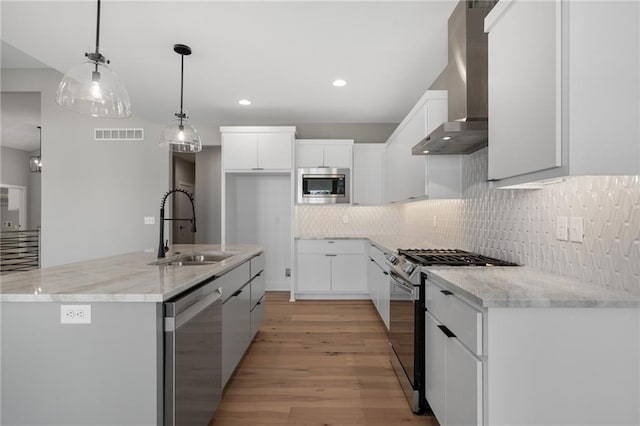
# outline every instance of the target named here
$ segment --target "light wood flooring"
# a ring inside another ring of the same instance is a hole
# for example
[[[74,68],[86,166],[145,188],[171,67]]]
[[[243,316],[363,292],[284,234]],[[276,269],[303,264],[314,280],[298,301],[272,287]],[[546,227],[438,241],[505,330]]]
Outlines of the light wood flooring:
[[[305,301],[289,302],[289,293],[272,292],[267,294],[264,322],[253,343],[227,385],[222,401],[210,426],[299,425],[369,425],[382,426],[407,425],[438,426],[433,416],[413,416],[388,359],[388,342],[384,326],[378,317],[374,307],[369,301]]]

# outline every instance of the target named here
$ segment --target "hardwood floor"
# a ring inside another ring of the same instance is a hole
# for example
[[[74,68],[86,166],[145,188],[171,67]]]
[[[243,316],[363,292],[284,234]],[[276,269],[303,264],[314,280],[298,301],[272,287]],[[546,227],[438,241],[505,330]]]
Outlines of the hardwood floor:
[[[305,301],[289,302],[289,293],[267,293],[264,322],[253,343],[226,388],[222,401],[210,426],[297,425],[438,425],[433,416],[413,416],[388,359],[388,342],[383,325],[371,303],[367,301]]]

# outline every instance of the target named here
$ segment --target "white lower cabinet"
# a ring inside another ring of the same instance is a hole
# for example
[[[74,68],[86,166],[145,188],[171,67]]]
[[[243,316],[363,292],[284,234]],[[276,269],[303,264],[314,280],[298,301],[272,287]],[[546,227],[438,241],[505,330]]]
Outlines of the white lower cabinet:
[[[367,266],[367,286],[371,300],[376,308],[380,317],[383,321],[387,329],[389,329],[390,299],[390,294],[388,268],[384,262],[384,253],[373,245],[370,245]]]
[[[304,298],[330,298],[353,297],[361,298],[366,297],[367,291],[366,273],[364,259],[364,240],[298,240],[296,246],[296,282],[296,296]]]
[[[483,400],[482,396],[483,382],[483,362],[475,352],[480,352],[482,346],[470,348],[452,331],[452,327],[464,336],[477,332],[477,316],[482,325],[482,313],[459,299],[451,292],[443,289],[427,281],[426,296],[427,311],[425,317],[425,396],[441,426],[452,426],[483,425]]]

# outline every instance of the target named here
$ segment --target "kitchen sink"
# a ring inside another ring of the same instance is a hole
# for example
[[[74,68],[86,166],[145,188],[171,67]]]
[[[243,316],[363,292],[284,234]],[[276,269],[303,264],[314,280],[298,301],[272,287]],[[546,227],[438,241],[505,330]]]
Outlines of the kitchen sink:
[[[173,256],[165,259],[150,263],[150,265],[171,266],[184,266],[203,265],[216,263],[226,259],[234,255],[235,254],[221,252],[219,253],[196,253]]]

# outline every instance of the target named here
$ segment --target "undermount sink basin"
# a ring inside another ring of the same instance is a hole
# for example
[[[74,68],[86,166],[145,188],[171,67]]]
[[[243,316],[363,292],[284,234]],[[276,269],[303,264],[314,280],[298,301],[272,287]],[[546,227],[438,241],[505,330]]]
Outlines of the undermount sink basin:
[[[180,255],[154,262],[150,265],[179,266],[187,266],[211,264],[219,262],[234,255],[230,253],[196,253],[194,254],[188,254]]]

